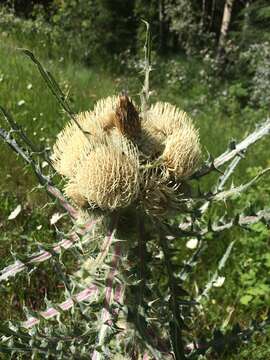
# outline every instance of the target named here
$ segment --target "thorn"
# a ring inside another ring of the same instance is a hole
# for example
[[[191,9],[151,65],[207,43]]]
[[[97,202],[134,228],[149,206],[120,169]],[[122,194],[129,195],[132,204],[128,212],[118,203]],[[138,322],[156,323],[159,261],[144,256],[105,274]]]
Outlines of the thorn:
[[[229,149],[231,150],[235,150],[236,148],[236,144],[237,144],[235,139],[232,139],[229,143]]]
[[[208,232],[211,232],[213,230],[212,223],[212,219],[210,218],[208,222],[208,227],[207,225],[208,229]]]
[[[243,150],[239,152],[238,155],[240,158],[245,159],[245,154],[244,150]]]
[[[219,169],[216,167],[215,166],[213,162],[211,166],[212,168],[212,169],[224,176],[224,172]]]
[[[234,219],[233,222],[234,225],[239,225],[240,216],[241,215],[237,214]]]

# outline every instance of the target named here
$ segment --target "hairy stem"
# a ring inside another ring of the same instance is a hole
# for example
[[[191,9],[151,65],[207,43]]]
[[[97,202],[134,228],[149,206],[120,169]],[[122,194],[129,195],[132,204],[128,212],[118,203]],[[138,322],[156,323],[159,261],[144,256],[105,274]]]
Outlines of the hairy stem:
[[[144,84],[141,93],[141,106],[143,117],[145,118],[147,110],[148,110],[148,105],[150,93],[149,88],[149,81],[151,69],[151,38],[150,27],[149,23],[143,20],[143,21],[146,26],[146,36],[144,48],[145,57],[144,62],[145,60],[144,69],[145,76],[144,80]]]
[[[243,140],[237,144],[233,144],[229,149],[209,163],[208,163],[203,166],[193,174],[190,178],[193,179],[198,179],[219,168],[226,163],[231,160],[238,155],[242,155],[248,148],[250,146],[265,136],[269,135],[270,131],[270,118],[267,118],[267,120],[259,126],[250,134]]]
[[[173,348],[176,360],[184,360],[185,358],[184,346],[182,336],[182,330],[184,326],[179,306],[177,299],[177,290],[176,281],[174,277],[173,272],[171,265],[169,252],[169,248],[166,240],[163,235],[162,231],[160,231],[160,236],[159,238],[161,247],[163,252],[165,265],[167,272],[169,281],[170,297],[170,307],[173,317],[170,321],[170,331],[171,341]]]

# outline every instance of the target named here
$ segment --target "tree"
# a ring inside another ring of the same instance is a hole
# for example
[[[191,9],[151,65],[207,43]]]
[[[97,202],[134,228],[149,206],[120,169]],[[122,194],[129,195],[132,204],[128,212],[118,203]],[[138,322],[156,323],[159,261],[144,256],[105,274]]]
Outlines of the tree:
[[[224,9],[221,27],[219,40],[218,47],[218,57],[220,60],[223,56],[225,51],[226,46],[226,42],[229,28],[231,20],[232,10],[234,0],[226,0],[225,4]]]
[[[161,52],[163,52],[165,50],[166,44],[166,30],[168,29],[165,29],[166,25],[165,20],[165,7],[164,9],[165,4],[165,0],[159,0],[159,47]]]
[[[185,0],[167,0],[165,9],[167,18],[168,18],[171,33],[177,34],[176,35],[181,48],[188,50],[192,47],[192,45],[194,38],[194,34],[197,33],[198,27],[198,23],[196,18],[196,14],[194,10],[193,2]]]

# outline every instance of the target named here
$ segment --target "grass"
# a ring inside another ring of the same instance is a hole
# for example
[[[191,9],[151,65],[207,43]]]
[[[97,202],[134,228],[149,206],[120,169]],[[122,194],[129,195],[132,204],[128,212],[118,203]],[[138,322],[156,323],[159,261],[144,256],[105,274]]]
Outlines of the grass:
[[[56,233],[50,225],[49,220],[52,215],[57,209],[53,204],[45,206],[49,200],[42,190],[36,188],[36,179],[30,170],[25,168],[23,162],[14,155],[6,145],[1,142],[0,147],[1,178],[0,183],[0,223],[1,231],[0,254],[0,267],[2,268],[12,262],[12,252],[22,254],[36,251],[36,243],[55,243]],[[50,145],[54,142],[56,134],[60,131],[67,119],[59,107],[58,103],[48,90],[43,80],[39,75],[35,67],[16,47],[16,43],[5,37],[0,46],[0,103],[13,114],[14,118],[22,125],[33,142],[44,147]],[[60,302],[62,292],[61,280],[55,271],[54,266],[50,263],[39,266],[31,280],[31,286],[25,274],[12,279],[1,290],[1,295],[4,299],[0,315],[0,319],[23,317],[22,307],[24,303],[30,308],[39,308],[45,305],[43,300],[45,293],[53,300]],[[66,93],[73,93],[68,97],[76,112],[86,110],[92,107],[96,99],[112,94],[116,91],[117,82],[107,74],[91,69],[82,68],[78,65],[72,64],[64,64],[43,58],[43,63],[55,76]],[[21,213],[16,219],[11,221],[7,220],[10,213],[20,203],[23,209]],[[1,119],[1,126],[5,125]]]
[[[262,120],[266,115],[266,110],[254,110],[247,105],[243,106],[241,97],[234,93],[234,85],[233,81],[220,84],[211,90],[206,82],[197,75],[205,66],[195,61],[191,64],[184,59],[175,59],[185,76],[186,81],[169,84],[160,73],[170,72],[170,65],[162,65],[161,70],[157,67],[152,73],[154,93],[152,99],[172,102],[192,114],[200,131],[203,147],[214,156],[224,151],[232,138],[241,139],[254,127],[256,121]],[[258,254],[262,252],[268,253],[266,248],[268,236],[264,234],[261,239],[256,233],[248,234],[228,232],[217,239],[210,239],[209,252],[200,266],[201,273],[206,275],[199,280],[207,281],[207,277],[215,267],[213,260],[221,257],[228,240],[234,236],[239,238],[234,253],[225,271],[226,281],[223,288],[215,290],[211,302],[207,306],[207,311],[199,320],[204,328],[220,327],[223,321],[232,312],[229,326],[236,321],[244,325],[252,318],[263,318],[269,306],[269,285],[267,278],[267,269]],[[8,148],[1,143],[0,148],[0,227],[1,231],[0,252],[0,268],[12,262],[12,252],[24,254],[34,247],[36,243],[50,243],[55,241],[56,231],[50,226],[49,219],[57,209],[54,204],[44,207],[48,200],[42,191],[35,189],[36,181],[34,177]],[[68,119],[50,93],[35,67],[16,47],[26,45],[2,34],[0,38],[0,104],[12,112],[17,121],[22,124],[30,138],[36,143],[45,146],[53,144],[56,135]],[[99,68],[87,68],[67,60],[49,59],[44,52],[35,49],[32,43],[35,54],[57,79],[76,112],[91,109],[97,99],[117,93],[128,86],[131,95],[138,99],[141,79],[115,75]],[[51,261],[38,267],[31,277],[31,284],[24,273],[10,280],[0,291],[3,301],[1,306],[0,321],[8,318],[19,319],[23,317],[22,303],[33,309],[44,308],[45,304],[43,299],[45,294],[52,300],[59,301],[63,298],[62,281]],[[247,160],[242,162],[234,180],[240,183],[247,175],[247,168],[270,165],[267,153],[270,144],[268,139],[255,146],[249,153]],[[254,360],[270,358],[270,351],[266,345],[264,337],[258,336],[255,343],[242,347],[236,358],[229,354],[226,359],[248,359],[249,351]],[[255,287],[257,281],[268,286],[266,293],[255,296],[255,301],[247,306],[239,302],[247,288]],[[262,186],[255,189],[247,200],[252,204],[259,200],[262,206],[270,200],[269,186],[265,179]],[[253,265],[257,267],[257,273],[253,277],[253,286],[245,282],[240,276],[242,272],[247,272]],[[10,213],[18,204],[22,204],[23,210],[15,220],[7,220]],[[67,254],[68,271],[77,264],[73,257]],[[59,227],[66,225],[64,219]],[[228,203],[228,208],[234,204]],[[251,242],[252,238],[258,241]]]

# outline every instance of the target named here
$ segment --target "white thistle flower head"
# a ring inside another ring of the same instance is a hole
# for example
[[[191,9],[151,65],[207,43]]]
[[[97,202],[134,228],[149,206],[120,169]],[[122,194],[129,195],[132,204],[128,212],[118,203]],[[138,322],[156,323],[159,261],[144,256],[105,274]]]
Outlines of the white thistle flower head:
[[[90,150],[92,147],[102,143],[104,135],[104,129],[108,125],[117,105],[118,97],[107,97],[109,98],[99,100],[95,106],[93,111],[88,111],[78,114],[75,118],[81,129],[78,126],[75,121],[71,120],[57,136],[57,140],[53,148],[53,155],[52,157],[55,169],[62,175],[68,177],[72,177],[73,175],[74,168],[82,152],[86,149]]]
[[[135,129],[140,129],[140,124],[138,124],[139,116],[131,100],[127,96],[119,97],[113,96],[98,101],[92,111],[83,112],[75,116],[78,125],[72,119],[57,136],[57,140],[53,148],[53,153],[52,158],[55,169],[62,175],[71,178],[73,174],[77,162],[83,152],[91,151],[91,149],[103,144],[107,135],[108,135],[116,129],[120,132],[123,132],[126,127],[121,123],[126,121],[125,115],[131,117],[137,114],[138,117]],[[129,109],[120,109],[123,102]]]
[[[198,133],[186,113],[167,103],[158,103],[150,107],[144,116],[140,116],[132,100],[125,95],[116,97],[111,97],[98,101],[93,110],[76,115],[76,119],[80,127],[73,121],[68,123],[58,136],[53,149],[52,159],[56,170],[66,178],[65,194],[80,208],[88,207],[111,211],[128,206],[137,199],[142,205],[147,213],[157,216],[162,216],[172,210],[181,208],[182,204],[179,200],[183,194],[179,186],[183,184],[182,180],[190,175],[196,168],[200,155],[200,149]],[[149,164],[146,171],[140,168],[140,160],[144,166],[146,158]],[[140,152],[135,144],[139,145]]]
[[[201,154],[198,131],[194,127],[192,121],[185,112],[168,103],[158,102],[150,107],[145,120],[142,124],[142,129],[144,138],[142,142],[142,150],[153,159],[160,157],[167,173],[175,178],[180,179],[187,177],[196,169]]]
[[[127,206],[137,197],[139,189],[139,161],[136,147],[129,141],[123,137],[117,136],[115,133],[113,138],[107,136],[107,141],[90,152],[86,151],[82,153],[75,170],[74,175],[68,182],[65,188],[65,194],[80,206],[89,205],[92,209],[97,207],[103,210],[113,210],[118,208]]]

